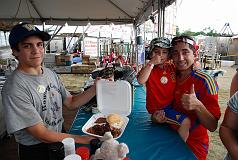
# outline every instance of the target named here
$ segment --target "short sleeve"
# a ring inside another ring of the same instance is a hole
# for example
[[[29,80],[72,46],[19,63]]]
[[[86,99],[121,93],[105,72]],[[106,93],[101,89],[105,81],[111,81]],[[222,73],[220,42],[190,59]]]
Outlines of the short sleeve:
[[[9,92],[5,90],[2,93],[3,98],[4,114],[5,112],[4,116],[6,120],[6,123],[7,129],[9,133],[13,133],[17,131],[34,125],[42,121],[42,120],[39,114],[35,108],[32,104],[28,95],[19,88],[18,89],[14,89],[15,92]]]
[[[236,92],[229,100],[227,104],[233,112],[238,113],[238,92]]]

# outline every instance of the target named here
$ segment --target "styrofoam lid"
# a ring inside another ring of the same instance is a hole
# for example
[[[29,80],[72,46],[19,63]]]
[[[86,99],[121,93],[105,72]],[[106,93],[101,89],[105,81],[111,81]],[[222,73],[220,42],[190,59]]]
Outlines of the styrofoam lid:
[[[131,87],[130,83],[124,80],[119,80],[115,82],[114,81],[104,80],[98,80],[96,85],[96,89],[97,105],[100,112],[106,114],[115,113],[126,116],[130,115],[131,111],[132,100]]]

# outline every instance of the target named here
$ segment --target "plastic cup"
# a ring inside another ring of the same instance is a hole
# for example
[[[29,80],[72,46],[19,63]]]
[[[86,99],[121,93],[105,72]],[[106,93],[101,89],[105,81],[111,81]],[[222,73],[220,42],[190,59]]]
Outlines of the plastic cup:
[[[90,155],[90,151],[88,147],[82,146],[83,147],[78,147],[76,150],[76,154],[81,155],[79,156],[83,159],[81,160],[89,160]]]
[[[63,159],[66,160],[82,160],[80,156],[76,154],[72,154],[67,156]]]
[[[72,154],[75,154],[75,142],[73,138],[66,138],[62,140],[62,142],[64,145],[64,147],[65,157]]]
[[[92,113],[95,114],[100,112],[98,108],[99,107],[92,107]]]

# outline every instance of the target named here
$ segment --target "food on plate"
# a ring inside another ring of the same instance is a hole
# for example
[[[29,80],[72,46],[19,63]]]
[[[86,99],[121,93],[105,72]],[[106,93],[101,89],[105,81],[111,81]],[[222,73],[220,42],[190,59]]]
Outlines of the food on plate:
[[[93,123],[99,123],[97,124],[106,123],[107,122],[106,118],[102,117],[100,117]]]
[[[93,126],[87,129],[87,132],[93,134],[97,135],[102,136],[107,132],[111,132],[111,133],[115,139],[117,137],[121,134],[121,129],[113,129],[113,131],[108,123],[106,123],[101,125],[100,124],[96,124]]]
[[[97,135],[102,136],[107,132],[111,132],[111,133],[115,139],[116,138],[121,135],[122,129],[122,128],[125,123],[123,119],[120,115],[116,114],[111,114],[106,117],[100,117],[95,120],[93,125],[85,131],[87,131],[89,133]]]
[[[122,117],[118,114],[109,114],[106,119],[110,126],[114,128],[118,128],[116,129],[121,128],[122,128],[123,124],[124,126],[124,121]]]

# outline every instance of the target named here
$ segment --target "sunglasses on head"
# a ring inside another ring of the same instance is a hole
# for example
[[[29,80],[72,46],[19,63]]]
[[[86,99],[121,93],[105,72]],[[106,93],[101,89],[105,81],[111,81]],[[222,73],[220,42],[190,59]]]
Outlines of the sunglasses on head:
[[[193,40],[185,37],[176,37],[178,38],[174,38],[171,43],[172,43],[172,46],[176,45],[178,42],[182,42],[192,45],[197,51],[199,47],[199,46],[195,44],[197,43]]]

